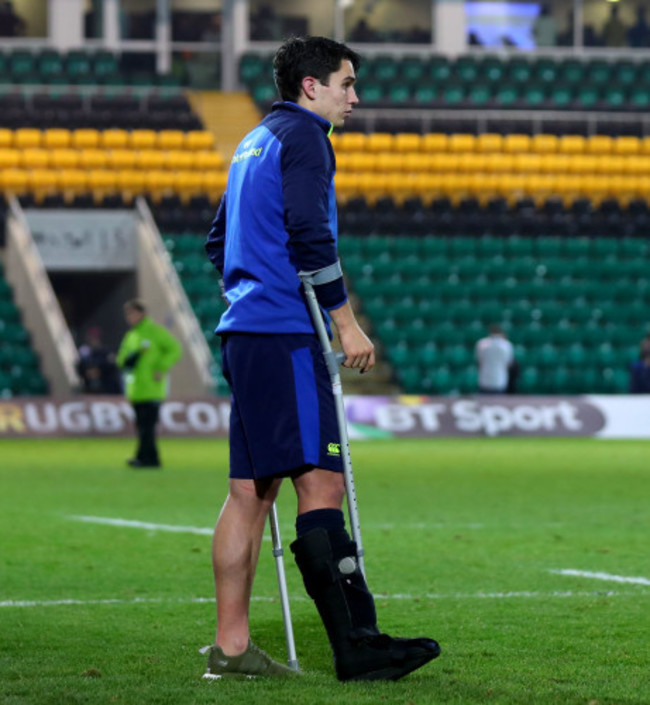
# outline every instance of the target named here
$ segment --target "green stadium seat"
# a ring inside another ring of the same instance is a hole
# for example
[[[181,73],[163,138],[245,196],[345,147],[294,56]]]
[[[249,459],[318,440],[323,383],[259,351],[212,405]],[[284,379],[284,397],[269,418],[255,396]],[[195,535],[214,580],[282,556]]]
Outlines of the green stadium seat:
[[[406,57],[399,62],[398,71],[399,75],[409,86],[413,86],[418,82],[425,78],[427,67],[422,59],[415,57]]]
[[[558,71],[558,80],[569,84],[576,85],[584,83],[586,70],[583,62],[577,59],[573,59],[569,58],[562,61],[560,64]]]
[[[67,53],[65,60],[65,71],[70,80],[76,83],[85,78],[90,78],[95,79],[92,69],[92,65],[90,57],[88,53],[80,50],[72,50]]]
[[[532,63],[525,59],[517,58],[513,58],[507,63],[506,72],[508,79],[518,84],[526,84],[531,80],[533,72]]]
[[[427,73],[430,79],[437,83],[441,83],[449,79],[451,75],[451,65],[449,61],[446,57],[436,56],[429,60],[427,68]]]
[[[36,69],[45,82],[55,77],[63,76],[64,70],[64,63],[62,57],[57,51],[51,50],[43,50],[39,55],[37,59],[37,65]]]
[[[398,76],[398,62],[391,56],[377,56],[368,62],[369,64],[368,71],[374,80],[384,83],[394,82]]]
[[[478,78],[479,72],[479,66],[477,60],[473,57],[467,56],[457,58],[453,66],[453,76],[466,84],[474,81]]]
[[[598,59],[589,61],[586,76],[586,81],[599,86],[603,86],[611,81],[613,76],[613,65],[605,61]]]
[[[8,70],[17,80],[24,76],[36,74],[37,68],[35,57],[30,51],[21,49],[15,49],[10,53],[8,61]]]
[[[244,84],[249,85],[255,83],[259,80],[265,78],[268,71],[269,64],[267,58],[256,54],[244,54],[240,60],[239,69],[239,75],[240,79]]]

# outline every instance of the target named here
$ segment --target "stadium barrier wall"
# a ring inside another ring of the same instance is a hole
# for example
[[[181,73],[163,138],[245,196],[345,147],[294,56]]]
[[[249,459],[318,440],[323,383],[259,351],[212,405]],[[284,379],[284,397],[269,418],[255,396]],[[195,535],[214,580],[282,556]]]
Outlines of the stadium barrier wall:
[[[383,397],[379,396],[349,396],[345,398],[350,437],[356,440],[381,438],[506,437],[588,437],[608,439],[650,439],[650,395],[594,396],[561,397],[507,396],[430,397],[418,396]],[[16,398],[0,401],[0,439],[28,437],[128,437],[134,434],[133,412],[129,403],[120,397],[77,396],[66,398]],[[191,399],[170,399],[162,404],[159,430],[162,437],[227,438],[230,407],[229,398],[207,397]]]

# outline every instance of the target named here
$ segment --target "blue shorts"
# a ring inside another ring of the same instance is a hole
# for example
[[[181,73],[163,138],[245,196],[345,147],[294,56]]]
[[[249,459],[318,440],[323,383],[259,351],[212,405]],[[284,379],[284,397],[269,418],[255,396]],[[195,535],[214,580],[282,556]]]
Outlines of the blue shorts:
[[[339,472],[343,469],[335,402],[331,383],[320,345],[315,335],[297,334],[260,335],[256,334],[227,334],[222,338],[222,357],[223,373],[231,388],[232,396],[230,423],[230,477],[238,479],[259,479],[272,476],[292,476],[316,467]]]

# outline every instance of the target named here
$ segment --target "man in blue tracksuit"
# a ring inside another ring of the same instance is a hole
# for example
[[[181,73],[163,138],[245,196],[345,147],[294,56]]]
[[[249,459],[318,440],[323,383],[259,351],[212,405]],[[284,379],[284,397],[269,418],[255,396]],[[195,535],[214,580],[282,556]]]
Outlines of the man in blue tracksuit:
[[[297,272],[319,272],[324,283],[315,288],[319,304],[337,329],[348,367],[367,372],[375,365],[374,347],[357,322],[348,300],[337,255],[337,221],[334,185],[335,160],[329,137],[332,128],[342,126],[358,101],[354,85],[360,57],[344,45],[322,37],[292,38],[281,46],[274,59],[275,82],[283,100],[240,144],[233,157],[226,190],[206,242],[208,256],[222,276],[223,290],[229,305],[216,330],[222,339],[223,372],[232,390],[229,493],[216,526],[213,544],[213,562],[217,600],[217,643],[209,649],[207,678],[218,678],[231,674],[286,675],[293,672],[273,660],[250,641],[248,617],[251,590],[265,522],[283,478],[290,478],[298,495],[297,540],[291,545],[308,593],[314,600],[329,636],[338,679],[397,679],[439,655],[439,645],[431,639],[397,639],[378,632],[374,602],[357,563],[356,546],[345,530],[342,506],[345,490],[338,426],[331,384]]]

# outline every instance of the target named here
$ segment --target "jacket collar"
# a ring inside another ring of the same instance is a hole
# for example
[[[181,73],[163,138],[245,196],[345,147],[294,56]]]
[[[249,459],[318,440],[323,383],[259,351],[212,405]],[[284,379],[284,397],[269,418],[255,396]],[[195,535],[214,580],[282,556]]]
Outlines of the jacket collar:
[[[333,126],[330,122],[313,112],[291,101],[284,101],[282,102],[277,102],[273,104],[271,109],[272,111],[281,110],[286,110],[304,114],[314,119],[327,135],[331,133]]]

